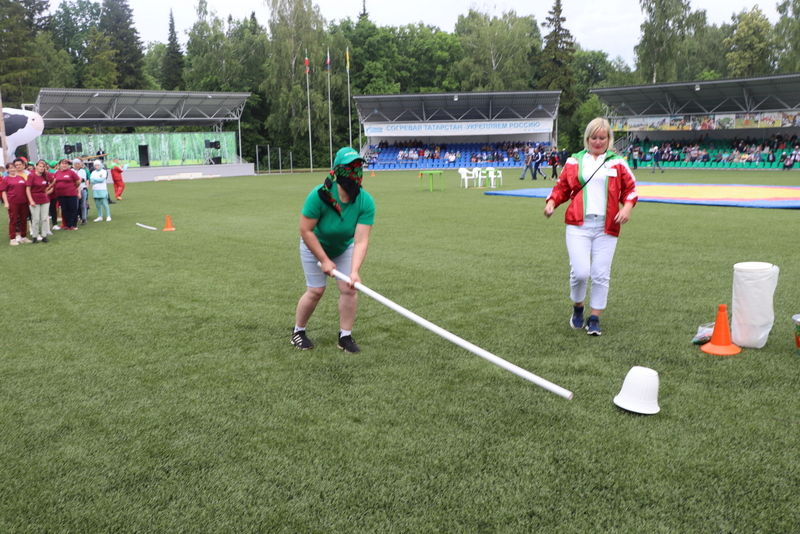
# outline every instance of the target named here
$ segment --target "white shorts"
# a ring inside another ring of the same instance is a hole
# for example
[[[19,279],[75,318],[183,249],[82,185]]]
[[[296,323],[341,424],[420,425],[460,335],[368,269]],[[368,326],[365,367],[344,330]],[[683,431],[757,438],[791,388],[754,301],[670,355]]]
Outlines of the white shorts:
[[[301,238],[299,249],[301,262],[306,280],[307,287],[325,287],[327,283],[327,276],[318,265],[319,261],[306,245]],[[350,244],[346,250],[339,256],[332,259],[336,266],[337,270],[349,276],[351,272],[354,244]]]

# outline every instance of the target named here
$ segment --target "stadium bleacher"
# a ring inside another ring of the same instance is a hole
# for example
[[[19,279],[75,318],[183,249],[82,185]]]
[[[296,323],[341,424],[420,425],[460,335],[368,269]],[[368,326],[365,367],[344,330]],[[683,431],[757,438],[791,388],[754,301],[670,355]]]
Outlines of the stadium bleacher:
[[[398,159],[398,153],[409,148],[392,146],[380,148],[376,145],[370,145],[367,152],[374,155],[369,163],[370,168],[374,170],[433,169],[457,169],[461,167],[471,168],[476,167],[522,167],[524,160],[524,150],[521,150],[519,160],[509,156],[507,148],[503,148],[503,144],[481,143],[447,143],[440,152],[439,158]],[[452,163],[447,160],[445,156],[448,152],[460,154]],[[545,151],[549,150],[550,143],[544,142],[539,144]],[[414,147],[418,149],[433,148],[427,145]],[[499,153],[500,159],[491,158],[495,153]],[[472,160],[474,154],[478,158],[477,162]],[[492,150],[484,150],[489,146]]]

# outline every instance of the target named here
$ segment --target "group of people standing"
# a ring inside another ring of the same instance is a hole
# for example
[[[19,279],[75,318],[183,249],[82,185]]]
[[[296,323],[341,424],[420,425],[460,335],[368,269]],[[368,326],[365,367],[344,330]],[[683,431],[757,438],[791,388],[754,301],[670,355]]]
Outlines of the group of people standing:
[[[541,146],[529,146],[526,152],[523,169],[519,179],[524,180],[528,170],[531,170],[532,179],[536,180],[538,175],[541,175],[543,179],[547,179],[547,177],[540,167],[545,164],[549,165],[551,172],[550,178],[554,180],[558,179],[558,169],[559,165],[563,165],[566,158],[566,152],[561,152],[555,147],[547,153]]]
[[[95,222],[111,222],[110,202],[107,184],[108,174],[102,160],[96,159],[92,162],[92,170],[88,173],[81,158],[60,160],[54,170],[46,160],[40,160],[34,165],[30,165],[22,158],[17,158],[7,167],[0,180],[0,193],[8,215],[8,232],[11,246],[33,243],[47,243],[54,230],[75,231],[80,223],[85,224],[88,216],[88,200],[90,191],[98,214]],[[111,169],[116,200],[121,200],[124,189],[123,168],[116,159]],[[61,225],[58,219],[60,211]]]
[[[572,305],[569,321],[570,328],[584,330],[591,336],[601,336],[600,317],[607,305],[612,262],[621,226],[629,221],[638,197],[635,178],[624,158],[612,151],[613,132],[606,118],[597,117],[588,124],[584,133],[584,149],[566,159],[563,170],[546,201],[543,214],[549,218],[560,204],[570,202],[565,215],[567,248],[570,266],[569,293]],[[300,216],[300,257],[306,281],[306,290],[298,301],[290,342],[296,348],[307,351],[316,345],[307,335],[306,327],[325,290],[327,279],[335,269],[350,276],[350,284],[338,279],[340,324],[338,348],[352,354],[361,351],[352,336],[357,306],[356,282],[360,282],[360,269],[366,256],[371,228],[375,218],[375,204],[373,199],[362,187],[363,158],[352,148],[346,147],[338,151],[329,177],[308,194]],[[591,281],[590,301],[585,302]],[[586,306],[591,310],[585,318]]]

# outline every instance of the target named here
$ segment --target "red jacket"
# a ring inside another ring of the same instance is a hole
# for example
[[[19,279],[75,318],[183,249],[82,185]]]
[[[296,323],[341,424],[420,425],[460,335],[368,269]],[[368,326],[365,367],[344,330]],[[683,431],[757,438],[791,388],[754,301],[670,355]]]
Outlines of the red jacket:
[[[635,179],[624,158],[608,150],[605,156],[607,160],[603,167],[609,170],[612,175],[607,177],[607,205],[605,217],[605,233],[615,236],[619,236],[620,226],[614,219],[620,209],[626,202],[637,203],[638,195],[636,189]],[[578,226],[583,225],[584,212],[582,187],[585,183],[580,175],[581,162],[587,151],[583,150],[571,156],[566,163],[555,186],[548,197],[547,201],[553,200],[555,207],[571,199],[565,214],[565,223]]]

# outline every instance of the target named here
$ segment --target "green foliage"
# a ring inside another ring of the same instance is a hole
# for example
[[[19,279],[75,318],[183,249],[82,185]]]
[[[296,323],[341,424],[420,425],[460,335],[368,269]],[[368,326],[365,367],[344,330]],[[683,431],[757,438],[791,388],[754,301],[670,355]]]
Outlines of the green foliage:
[[[183,78],[184,58],[178,42],[175,27],[173,12],[170,9],[168,39],[165,53],[163,57],[160,80],[162,87],[167,90],[177,90],[183,88]]]
[[[133,24],[133,14],[127,0],[103,0],[100,25],[104,33],[108,36],[111,47],[115,52],[115,59],[117,63],[118,77],[117,86],[123,89],[140,89],[145,85],[143,74],[143,55],[142,46],[138,32]]]
[[[94,27],[89,30],[85,51],[87,63],[83,71],[83,84],[85,88],[104,89],[111,89],[118,88],[119,73],[116,58],[116,52],[111,45],[108,35]]]
[[[791,73],[800,71],[800,0],[783,0],[777,4],[777,9],[780,17],[775,26],[775,38],[774,43],[778,48],[777,52],[779,73]]]
[[[640,0],[639,3],[646,19],[640,27],[642,35],[640,42],[635,48],[637,59],[637,67],[649,83],[663,83],[675,80],[677,69],[677,57],[676,53],[685,35],[685,25],[690,13],[688,0]]]
[[[34,101],[38,89],[36,85],[39,68],[33,41],[34,31],[29,25],[29,21],[23,4],[14,0],[0,0],[0,88],[5,106],[15,106]]]
[[[72,59],[67,51],[63,49],[56,49],[51,33],[43,31],[38,34],[35,39],[35,53],[38,58],[39,64],[39,73],[36,81],[36,85],[42,87],[52,87],[56,88],[65,87],[75,87],[75,67],[73,66]]]
[[[60,50],[66,51],[70,56],[75,71],[76,87],[83,87],[83,71],[87,62],[85,50],[88,40],[89,31],[93,28],[99,28],[102,9],[99,3],[88,0],[62,0],[50,20],[50,26],[55,46]]]
[[[723,75],[728,73],[728,64],[725,57],[727,50],[725,43],[725,39],[730,36],[732,29],[731,25],[724,24],[720,26],[707,24],[706,13],[703,9],[690,14],[686,19],[684,27],[684,38],[678,43],[675,54],[677,59],[675,67],[676,71],[676,80],[693,80],[700,79],[704,72],[714,72]]]
[[[459,15],[455,28],[455,35],[459,38],[463,52],[463,58],[455,64],[455,77],[460,80],[460,91],[494,91],[527,90],[532,88],[535,81],[536,73],[534,69],[535,60],[541,48],[541,38],[536,20],[533,16],[518,16],[513,10],[496,17],[472,9],[465,15]]]
[[[770,74],[773,70],[773,56],[774,52],[772,32],[772,27],[768,19],[758,7],[754,7],[749,11],[743,11],[733,17],[734,25],[732,35],[723,41],[729,51],[725,56],[728,62],[728,71],[731,77],[749,77]]]
[[[143,72],[145,77],[152,80],[157,84],[159,89],[164,89],[161,85],[162,71],[164,59],[167,49],[167,45],[159,42],[151,42],[146,45],[143,61]]]

